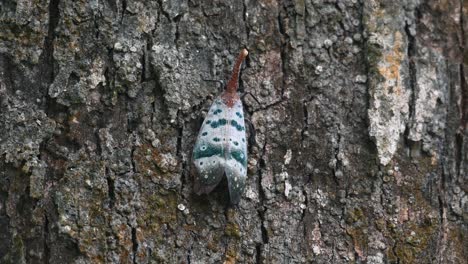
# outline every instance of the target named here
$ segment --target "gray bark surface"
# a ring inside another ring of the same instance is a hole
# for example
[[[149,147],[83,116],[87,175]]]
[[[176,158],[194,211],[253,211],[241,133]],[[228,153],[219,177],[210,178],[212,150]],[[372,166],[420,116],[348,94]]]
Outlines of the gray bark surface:
[[[465,263],[468,258],[468,83],[468,3],[462,0],[413,0],[397,1],[375,0],[263,0],[257,1],[137,0],[33,0],[9,0],[0,2],[0,263],[425,263]],[[227,80],[237,53],[245,46],[250,51],[239,85],[246,117],[251,124],[249,131],[248,183],[239,206],[230,206],[225,182],[209,195],[194,195],[190,167],[192,148],[207,108],[223,87],[209,80]]]

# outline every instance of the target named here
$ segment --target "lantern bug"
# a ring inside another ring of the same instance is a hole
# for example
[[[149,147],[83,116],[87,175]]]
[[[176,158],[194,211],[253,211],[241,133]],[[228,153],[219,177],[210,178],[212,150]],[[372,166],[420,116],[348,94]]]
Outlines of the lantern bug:
[[[195,192],[198,194],[209,193],[218,185],[225,174],[227,178],[231,203],[236,204],[239,202],[244,189],[247,175],[247,146],[245,124],[242,103],[237,93],[239,76],[241,65],[249,53],[246,49],[242,49],[235,63],[231,77],[227,84],[224,92],[215,99],[202,125],[197,138],[193,152],[192,158],[194,167],[196,169],[195,186]]]

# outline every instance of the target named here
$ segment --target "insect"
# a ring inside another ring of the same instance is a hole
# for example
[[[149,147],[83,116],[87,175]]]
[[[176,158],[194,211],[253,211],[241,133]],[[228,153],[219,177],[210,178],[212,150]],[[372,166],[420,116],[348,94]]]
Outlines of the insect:
[[[195,179],[195,190],[197,194],[208,193],[212,191],[218,184],[225,174],[227,178],[231,203],[236,204],[239,202],[244,189],[247,175],[247,146],[242,103],[237,93],[239,73],[241,65],[248,54],[247,50],[243,49],[240,53],[235,63],[232,74],[224,92],[214,100],[204,121],[195,144],[192,159],[198,175]]]

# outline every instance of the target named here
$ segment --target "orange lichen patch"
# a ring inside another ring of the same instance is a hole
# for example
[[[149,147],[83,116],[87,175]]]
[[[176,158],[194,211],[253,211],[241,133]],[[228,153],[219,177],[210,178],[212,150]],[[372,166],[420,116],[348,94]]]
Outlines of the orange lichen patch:
[[[231,249],[228,249],[226,253],[226,261],[225,259],[224,264],[235,264],[236,262],[236,252]]]
[[[236,211],[230,208],[227,212],[227,223],[225,227],[225,235],[238,239],[240,239],[242,235],[241,234],[240,227],[236,222]]]
[[[387,54],[383,57],[383,61],[380,62],[378,68],[379,73],[384,77],[387,82],[383,82],[385,88],[388,92],[393,86],[393,92],[398,95],[402,94],[401,93],[400,71],[402,62],[404,57],[402,50],[402,45],[403,43],[401,34],[398,30],[394,35],[394,45],[392,50]],[[393,82],[388,83],[388,80],[393,80]]]
[[[359,257],[363,260],[366,258],[367,247],[368,241],[367,236],[361,228],[346,228],[346,233],[352,238],[354,250]]]
[[[185,225],[183,226],[184,230],[189,231],[196,232],[201,231],[201,228],[199,226],[195,225]]]
[[[117,230],[116,236],[118,240],[118,243],[121,247],[120,252],[120,259],[125,262],[125,261],[129,259],[130,254],[132,247],[131,235],[129,226],[123,223],[118,226],[117,225]]]
[[[405,205],[407,204],[403,204],[399,211],[398,220],[400,224],[405,222],[409,220],[409,212],[408,214],[409,208]]]
[[[144,240],[146,239],[142,230],[140,229],[142,228],[136,228],[136,239],[138,243],[138,244],[142,245]],[[143,260],[147,257],[146,250],[144,250],[141,246],[138,251],[137,250],[136,255],[139,260]]]
[[[149,144],[144,144],[135,150],[133,158],[134,159],[137,171],[146,175],[154,175],[159,177],[163,177],[166,173],[171,172],[177,171],[178,161],[170,156],[172,155],[167,155],[159,150],[153,147]]]
[[[230,237],[233,237],[239,239],[241,238],[240,226],[235,223],[228,223],[225,228],[225,234]]]
[[[211,250],[212,252],[216,252],[220,250],[219,249],[217,245],[214,241],[209,241],[207,244],[207,248]]]
[[[151,206],[146,209],[144,214],[141,214],[138,220],[139,226],[146,227],[155,231],[159,231],[159,228],[164,224],[172,225],[176,223],[177,219],[177,195],[172,192],[168,192],[170,193],[164,194],[157,193],[145,196],[145,203]]]
[[[235,257],[230,256],[226,256],[226,260],[225,260],[224,264],[232,264],[236,263],[236,261]]]
[[[352,238],[354,250],[362,260],[365,260],[368,249],[368,241],[367,228],[368,226],[367,217],[364,211],[360,208],[354,208],[353,210],[349,210],[346,215],[346,219],[345,220],[348,226],[346,229],[346,233]]]
[[[433,221],[429,219],[423,219],[422,223],[412,223],[407,226],[404,231],[398,234],[398,238],[399,242],[395,245],[395,253],[397,257],[405,263],[417,263],[413,262],[418,258],[419,254],[427,248],[430,243],[431,238],[435,240],[437,228],[436,230],[437,225]]]
[[[146,209],[144,214],[140,215],[138,219],[140,224],[155,230],[155,231],[159,231],[159,227],[163,224],[173,225],[177,220],[177,195],[173,192],[169,192],[166,194],[157,193],[149,195],[149,194],[145,196],[146,198],[144,202],[151,206]]]
[[[168,234],[164,232],[165,228],[172,230],[178,224],[177,219],[177,203],[178,197],[175,192],[162,190],[154,192],[152,189],[142,189],[141,203],[148,205],[144,209],[137,212],[137,218],[136,239],[139,245],[145,245],[145,241],[155,240],[156,242],[161,244],[166,243]],[[145,259],[149,257],[147,254],[147,247],[141,246],[136,253],[136,256],[139,262],[145,262]],[[159,256],[152,255],[151,258],[156,258]]]
[[[396,214],[398,222],[393,219],[381,220],[375,222],[377,228],[385,237],[393,242],[395,246],[387,248],[387,254],[390,262],[395,262],[399,259],[401,263],[429,263],[430,261],[425,253],[434,245],[434,241],[440,237],[441,223],[438,216],[438,208],[434,208],[424,191],[420,186],[424,186],[426,179],[426,175],[437,170],[432,164],[430,157],[419,157],[416,167],[413,162],[407,160],[404,151],[400,149],[395,158],[395,164],[401,169],[393,175],[399,175],[398,182],[391,183],[398,191],[395,203],[398,210]]]
[[[94,256],[92,257],[89,258],[92,260],[92,263],[105,263],[104,258],[103,256]]]

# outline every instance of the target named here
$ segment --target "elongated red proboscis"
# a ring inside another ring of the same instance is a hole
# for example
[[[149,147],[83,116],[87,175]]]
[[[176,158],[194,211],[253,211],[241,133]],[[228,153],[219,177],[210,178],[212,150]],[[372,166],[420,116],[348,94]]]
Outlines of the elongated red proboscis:
[[[232,107],[237,99],[239,101],[239,97],[236,92],[237,92],[240,69],[242,63],[248,55],[248,51],[246,49],[242,49],[235,63],[233,70],[232,75],[227,85],[226,89],[221,96],[223,100],[228,107]]]
[[[248,55],[248,51],[246,49],[242,49],[236,60],[231,77],[227,85],[226,92],[230,93],[234,93],[237,91],[238,85],[238,81],[240,70],[241,65],[247,56]]]

